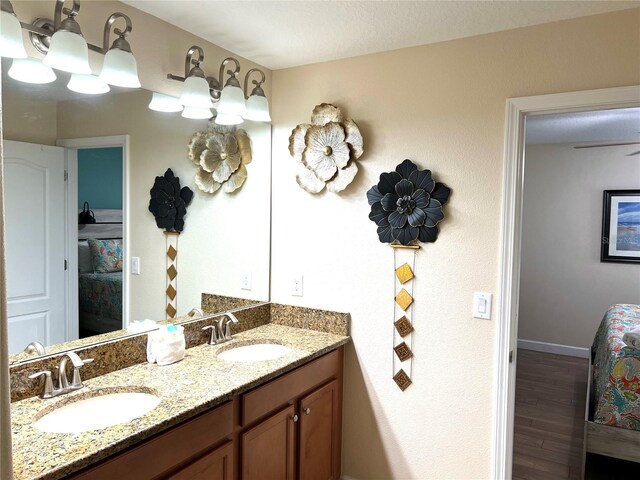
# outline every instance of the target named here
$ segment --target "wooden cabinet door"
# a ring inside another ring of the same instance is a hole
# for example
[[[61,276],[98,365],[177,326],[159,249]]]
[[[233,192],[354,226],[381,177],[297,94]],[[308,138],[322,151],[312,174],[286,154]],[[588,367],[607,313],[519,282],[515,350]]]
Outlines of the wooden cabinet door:
[[[295,411],[294,406],[289,406],[261,423],[242,434],[241,453],[242,458],[241,467],[241,475],[243,480],[294,480],[295,470],[295,423],[294,419]]]
[[[215,449],[198,460],[192,463],[178,472],[167,478],[170,480],[233,480],[234,476],[233,450],[233,442],[230,441],[225,444]]]
[[[300,480],[338,480],[340,472],[340,436],[341,406],[339,402],[339,382],[335,380],[303,398],[300,403],[299,462],[298,466]]]

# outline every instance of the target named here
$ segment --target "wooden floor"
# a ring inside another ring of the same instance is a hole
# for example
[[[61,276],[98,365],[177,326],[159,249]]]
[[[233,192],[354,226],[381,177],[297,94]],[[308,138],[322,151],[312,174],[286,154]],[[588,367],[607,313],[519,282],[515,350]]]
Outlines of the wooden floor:
[[[583,431],[588,369],[588,360],[584,359],[519,349],[517,358],[515,420],[513,466],[513,480],[548,480],[569,479],[576,480],[581,479]]]

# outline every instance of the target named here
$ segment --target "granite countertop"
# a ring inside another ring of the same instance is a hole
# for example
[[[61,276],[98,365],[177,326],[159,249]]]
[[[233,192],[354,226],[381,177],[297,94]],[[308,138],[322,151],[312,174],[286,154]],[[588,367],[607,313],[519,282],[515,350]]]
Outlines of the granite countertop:
[[[46,400],[35,397],[13,403],[11,407],[13,440],[14,480],[31,479],[58,479],[116,453],[230,399],[235,396],[297,367],[348,342],[350,337],[272,324],[268,324],[235,335],[232,341],[217,346],[203,345],[188,349],[183,360],[175,364],[160,367],[154,364],[142,363],[86,381],[84,388],[75,392]],[[160,397],[161,402],[155,409],[132,421],[103,429],[75,434],[56,434],[39,431],[31,423],[42,415],[42,411],[86,397],[98,391],[109,393],[120,391],[138,391],[152,393]],[[278,343],[291,347],[293,351],[278,359],[251,363],[227,362],[216,357],[218,353],[235,345],[249,343]]]

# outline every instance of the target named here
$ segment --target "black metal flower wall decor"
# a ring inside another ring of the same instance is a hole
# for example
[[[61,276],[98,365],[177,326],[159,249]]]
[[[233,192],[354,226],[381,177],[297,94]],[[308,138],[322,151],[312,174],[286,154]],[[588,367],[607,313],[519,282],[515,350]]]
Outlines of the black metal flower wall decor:
[[[188,187],[180,187],[180,181],[169,167],[163,176],[157,176],[153,186],[150,191],[151,198],[149,204],[149,210],[154,216],[158,227],[167,231],[174,232],[180,232],[184,229],[186,209],[193,197],[193,191]]]
[[[367,193],[368,201],[371,207],[369,218],[378,225],[377,231],[380,242],[405,245],[411,245],[417,242],[435,242],[438,235],[438,224],[444,217],[443,206],[447,203],[451,190],[445,185],[434,180],[430,170],[419,170],[415,164],[407,159],[397,166],[395,171],[382,173],[378,184],[369,189]]]

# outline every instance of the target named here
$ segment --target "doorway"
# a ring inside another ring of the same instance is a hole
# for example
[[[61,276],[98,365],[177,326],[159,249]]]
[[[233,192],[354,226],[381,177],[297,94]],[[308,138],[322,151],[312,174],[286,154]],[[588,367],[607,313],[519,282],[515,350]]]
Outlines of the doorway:
[[[70,255],[70,271],[74,273],[70,278],[69,303],[75,307],[68,320],[77,328],[78,338],[84,338],[126,328],[128,324],[128,171],[128,135],[60,140],[56,143],[69,151],[68,195],[71,200],[68,216],[77,220],[69,223],[68,244]],[[83,210],[88,211],[88,220],[79,220],[79,213]]]
[[[512,479],[514,410],[515,402],[516,347],[517,343],[521,255],[523,191],[524,169],[524,133],[525,117],[545,114],[619,108],[640,106],[640,86],[627,87],[509,99],[507,105],[502,216],[500,288],[499,294],[500,316],[497,334],[495,398],[495,418],[493,468],[493,479]]]

